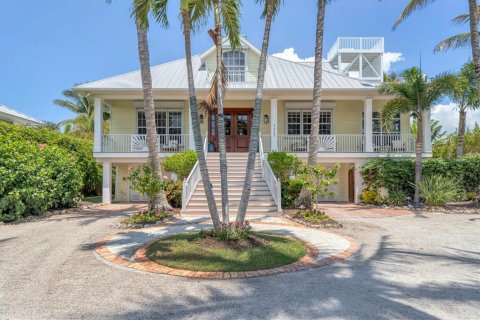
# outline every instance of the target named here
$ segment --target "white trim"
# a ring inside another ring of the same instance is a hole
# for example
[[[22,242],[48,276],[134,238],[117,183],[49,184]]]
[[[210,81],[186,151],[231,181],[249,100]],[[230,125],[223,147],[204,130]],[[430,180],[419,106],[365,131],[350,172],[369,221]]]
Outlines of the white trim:
[[[285,107],[284,121],[285,123],[285,133],[286,135],[290,135],[288,132],[288,113],[289,111],[293,112],[297,112],[299,111],[301,112],[300,121],[300,127],[301,131],[300,135],[304,134],[303,131],[303,112],[312,112],[312,109],[296,107]],[[335,130],[334,115],[333,109],[329,108],[324,108],[319,111],[322,112],[326,112],[330,113],[331,125],[330,135],[334,135],[335,134]]]
[[[164,134],[169,134],[169,113],[172,112],[180,112],[181,114],[181,133],[179,134],[185,134],[184,112],[183,108],[173,107],[175,108],[163,108],[155,107],[155,112],[166,112],[166,133]],[[143,107],[139,108],[136,108],[135,117],[135,134],[139,134],[138,131],[138,113],[140,112],[144,112],[144,111]]]
[[[285,101],[285,108],[307,108],[311,110],[313,106],[313,101]],[[331,109],[335,108],[336,104],[336,101],[321,101],[321,109],[324,108]]]
[[[102,150],[102,134],[103,120],[102,99],[100,98],[94,98],[94,152],[101,152]]]
[[[364,124],[365,146],[365,151],[368,152],[373,152],[373,125],[372,121],[373,115],[373,100],[371,99],[365,99],[364,104],[364,114],[363,116],[364,120]]]
[[[103,171],[102,192],[102,202],[108,204],[112,203],[111,202],[111,192],[112,184],[111,180],[112,168],[112,163],[108,161],[104,161],[103,164]]]
[[[278,100],[276,99],[271,99],[270,118],[271,143],[270,146],[271,150],[276,151],[278,148],[278,136],[277,138],[278,130]]]

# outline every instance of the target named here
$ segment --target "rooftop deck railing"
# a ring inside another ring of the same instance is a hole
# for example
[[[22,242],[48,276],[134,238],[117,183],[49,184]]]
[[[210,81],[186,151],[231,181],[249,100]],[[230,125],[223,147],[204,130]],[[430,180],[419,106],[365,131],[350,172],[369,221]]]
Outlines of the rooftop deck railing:
[[[327,60],[330,61],[334,58],[337,53],[342,52],[356,51],[369,52],[384,52],[384,38],[380,37],[339,37],[333,45],[328,52],[327,56]]]

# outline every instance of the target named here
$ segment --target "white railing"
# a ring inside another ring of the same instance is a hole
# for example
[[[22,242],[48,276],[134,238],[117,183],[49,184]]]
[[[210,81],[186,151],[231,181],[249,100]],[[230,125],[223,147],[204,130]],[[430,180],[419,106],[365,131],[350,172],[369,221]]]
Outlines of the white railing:
[[[376,52],[384,52],[384,38],[380,37],[339,37],[333,45],[328,52],[327,56],[327,60],[330,61],[335,57],[335,55],[341,51],[345,52],[354,51],[358,51],[369,52],[367,51]]]
[[[201,175],[200,168],[198,160],[187,178],[183,181],[182,190],[182,210],[185,210],[187,207],[187,205],[197,186],[199,181],[201,180]],[[208,153],[208,136],[209,135],[205,134],[204,139],[203,149],[205,156],[206,160]]]
[[[409,134],[373,134],[372,138],[373,146],[373,151],[376,152],[396,153],[409,152],[415,152],[415,135]]]
[[[104,134],[102,137],[102,152],[148,152],[147,135],[129,134]],[[157,145],[160,152],[181,152],[189,149],[189,134],[165,134],[163,135],[157,135]]]
[[[346,134],[337,134],[336,137],[336,152],[364,152],[365,148],[365,136],[361,134],[348,135]]]
[[[364,152],[365,139],[364,135],[356,134],[351,135],[343,134],[336,135],[319,135],[318,152]],[[304,152],[308,152],[309,148],[309,135],[277,135],[277,141],[278,151],[293,152],[303,153]]]
[[[241,71],[227,70],[227,75],[229,84],[230,83],[240,83],[251,82],[255,82],[257,77],[257,71]],[[212,78],[215,74],[215,72],[209,72],[209,79],[211,80]]]
[[[261,135],[259,137],[259,150],[261,163],[262,177],[265,181],[271,193],[274,200],[277,205],[277,211],[280,212],[282,211],[281,204],[281,182],[276,178],[274,173],[269,164],[264,152],[263,147],[263,139]]]

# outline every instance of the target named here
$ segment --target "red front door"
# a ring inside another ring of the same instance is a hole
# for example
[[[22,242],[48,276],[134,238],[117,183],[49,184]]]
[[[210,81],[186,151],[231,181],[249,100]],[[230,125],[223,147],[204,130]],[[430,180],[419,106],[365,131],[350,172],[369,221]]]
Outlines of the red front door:
[[[252,109],[225,109],[224,113],[225,115],[225,128],[227,152],[248,152],[248,148],[249,142],[252,117]],[[218,125],[216,112],[209,115],[209,141],[213,142],[215,146],[215,151],[218,151],[218,130],[217,125]]]

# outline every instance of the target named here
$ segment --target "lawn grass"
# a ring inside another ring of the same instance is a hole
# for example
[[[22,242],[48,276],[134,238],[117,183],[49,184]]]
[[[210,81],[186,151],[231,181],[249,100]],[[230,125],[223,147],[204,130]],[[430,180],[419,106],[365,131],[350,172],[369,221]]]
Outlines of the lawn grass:
[[[305,246],[299,241],[295,239],[283,236],[259,233],[253,233],[258,237],[262,238],[268,241],[266,245],[250,248],[235,249],[213,248],[202,246],[195,242],[203,237],[198,232],[181,234],[162,239],[152,244],[147,251],[147,255],[149,259],[163,265],[175,268],[195,271],[232,272],[250,271],[274,268],[295,262],[304,256],[307,252]]]
[[[82,199],[83,202],[100,203],[102,202],[102,196],[94,196],[92,197],[86,197]]]

